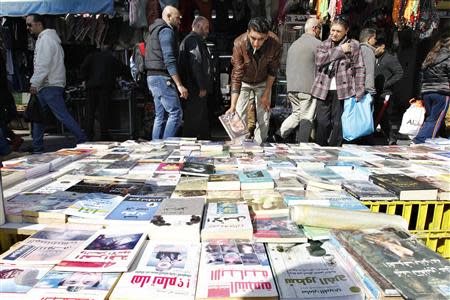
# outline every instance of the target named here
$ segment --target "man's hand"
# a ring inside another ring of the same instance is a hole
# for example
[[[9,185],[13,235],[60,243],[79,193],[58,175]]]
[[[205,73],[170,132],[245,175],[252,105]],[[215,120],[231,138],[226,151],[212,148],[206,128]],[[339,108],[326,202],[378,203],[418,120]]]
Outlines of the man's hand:
[[[271,103],[270,98],[268,95],[264,94],[261,98],[261,104],[263,109],[267,112],[271,111],[270,110]]]
[[[199,97],[203,98],[204,97],[207,95],[207,90],[203,89],[201,89],[199,93]]]
[[[236,108],[232,106],[224,113],[227,114],[234,114],[236,112]]]
[[[385,49],[385,45],[383,45],[385,44],[381,45],[375,49],[375,56],[377,57],[384,53]]]
[[[37,87],[31,86],[29,92],[31,93],[29,94],[35,95],[39,92],[38,91]]]
[[[342,43],[341,47],[343,51],[343,52],[347,54],[351,52],[351,44],[348,42],[347,42],[343,44]]]
[[[188,90],[182,85],[177,85],[177,88],[180,94],[180,97],[186,99],[187,99],[188,95]]]

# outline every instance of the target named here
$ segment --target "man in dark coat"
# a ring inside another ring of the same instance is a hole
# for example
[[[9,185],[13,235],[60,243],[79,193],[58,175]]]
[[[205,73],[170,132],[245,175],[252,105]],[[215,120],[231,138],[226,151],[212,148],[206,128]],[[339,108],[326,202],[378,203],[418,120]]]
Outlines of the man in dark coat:
[[[86,81],[87,97],[85,130],[88,140],[93,140],[94,136],[94,126],[95,114],[98,109],[98,119],[100,127],[100,140],[110,140],[111,138],[108,132],[109,126],[109,108],[111,104],[111,97],[113,89],[115,88],[116,78],[119,74],[124,73],[124,67],[113,55],[110,49],[106,45],[102,50],[89,54],[85,59],[81,67],[81,75]]]
[[[399,110],[397,100],[394,94],[394,86],[400,81],[403,76],[403,70],[396,56],[386,51],[385,46],[381,41],[375,52],[376,57],[375,74],[375,79],[376,97],[374,105],[375,110],[374,115],[375,121],[380,113],[380,110],[383,109],[383,105],[388,105],[382,116],[380,122],[381,128],[391,145],[396,144],[399,127],[401,120],[395,120],[396,116],[401,115],[398,111]],[[383,103],[389,101],[385,104]]]
[[[205,17],[199,16],[193,21],[191,33],[185,37],[180,46],[179,59],[180,73],[183,84],[187,87],[189,94],[187,101],[183,105],[183,114],[184,118],[183,133],[183,137],[196,137],[200,139],[209,139],[210,135],[209,126],[207,100],[207,96],[212,93],[212,83],[211,56],[206,44],[205,39],[209,33],[209,21]]]

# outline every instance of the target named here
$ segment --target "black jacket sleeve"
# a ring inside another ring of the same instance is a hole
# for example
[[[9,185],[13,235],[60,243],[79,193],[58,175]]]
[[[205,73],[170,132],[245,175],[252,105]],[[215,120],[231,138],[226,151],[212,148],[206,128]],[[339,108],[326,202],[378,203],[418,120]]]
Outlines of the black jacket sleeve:
[[[387,65],[390,69],[392,76],[385,82],[384,87],[386,89],[390,89],[398,82],[402,79],[403,75],[403,69],[401,65],[396,56],[392,55],[390,55],[390,59],[388,64]]]

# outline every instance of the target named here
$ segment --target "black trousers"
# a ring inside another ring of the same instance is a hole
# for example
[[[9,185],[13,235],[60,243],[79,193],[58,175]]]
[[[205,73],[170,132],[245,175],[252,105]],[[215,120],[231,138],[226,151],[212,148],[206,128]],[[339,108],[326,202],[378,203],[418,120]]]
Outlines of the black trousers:
[[[209,116],[208,112],[207,97],[202,98],[197,95],[192,95],[190,94],[187,100],[181,100],[183,105],[183,118],[184,120],[182,133],[183,137],[196,137],[199,139],[209,139],[210,137]]]
[[[336,91],[329,91],[326,100],[317,99],[316,116],[317,127],[316,128],[316,143],[322,146],[341,146],[343,141],[342,126],[341,118],[343,111],[344,101],[338,100]]]
[[[95,133],[94,129],[96,112],[98,109],[98,119],[100,127],[100,140],[106,140],[111,139],[108,132],[109,126],[109,108],[110,100],[112,92],[112,88],[108,87],[100,87],[98,88],[91,88],[87,89],[86,115],[85,130],[88,140],[93,140]]]

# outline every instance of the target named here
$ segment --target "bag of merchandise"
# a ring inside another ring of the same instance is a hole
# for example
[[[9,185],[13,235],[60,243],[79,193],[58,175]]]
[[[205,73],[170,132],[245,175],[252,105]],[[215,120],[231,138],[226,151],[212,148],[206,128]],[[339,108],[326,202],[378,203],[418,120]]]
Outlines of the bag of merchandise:
[[[406,111],[403,116],[400,128],[399,133],[407,135],[412,139],[417,135],[425,119],[425,113],[426,111],[422,100],[410,99],[410,107]]]
[[[366,136],[371,134],[374,130],[374,124],[372,111],[371,104],[372,98],[370,94],[366,93],[358,102],[355,97],[344,100],[344,110],[341,118],[342,124],[342,128],[343,138],[348,141],[351,141],[360,137]]]

